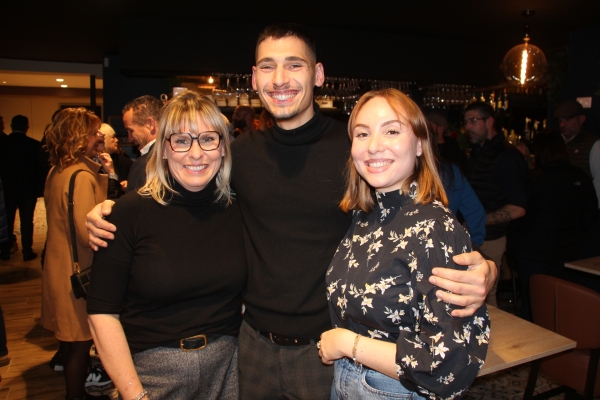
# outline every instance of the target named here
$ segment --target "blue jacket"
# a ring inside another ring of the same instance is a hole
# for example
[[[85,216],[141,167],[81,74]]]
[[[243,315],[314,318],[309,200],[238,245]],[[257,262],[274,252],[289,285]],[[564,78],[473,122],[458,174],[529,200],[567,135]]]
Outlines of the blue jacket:
[[[459,211],[464,219],[473,243],[478,246],[482,245],[484,241],[486,232],[485,224],[486,218],[486,213],[480,201],[470,185],[458,167],[452,163],[444,163],[440,169],[443,185],[448,197],[450,210],[457,216]],[[451,166],[454,179],[453,180],[449,170]]]

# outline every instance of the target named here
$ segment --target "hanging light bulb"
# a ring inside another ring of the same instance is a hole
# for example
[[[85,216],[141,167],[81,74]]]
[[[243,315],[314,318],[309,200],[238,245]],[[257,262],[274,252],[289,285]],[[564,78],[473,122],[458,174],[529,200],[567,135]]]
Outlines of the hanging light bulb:
[[[521,14],[527,18],[525,32],[524,43],[514,47],[508,52],[504,58],[501,68],[507,80],[512,83],[524,87],[540,81],[544,76],[546,65],[546,58],[541,49],[529,43],[530,39],[529,30],[529,17],[535,15],[535,10],[526,10]]]

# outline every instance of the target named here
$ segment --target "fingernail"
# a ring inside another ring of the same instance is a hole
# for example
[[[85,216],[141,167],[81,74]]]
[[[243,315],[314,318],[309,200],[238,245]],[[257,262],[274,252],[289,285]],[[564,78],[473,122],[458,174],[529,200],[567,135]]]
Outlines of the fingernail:
[[[433,284],[437,283],[436,282],[436,278],[434,276],[430,276],[429,278],[429,282]]]

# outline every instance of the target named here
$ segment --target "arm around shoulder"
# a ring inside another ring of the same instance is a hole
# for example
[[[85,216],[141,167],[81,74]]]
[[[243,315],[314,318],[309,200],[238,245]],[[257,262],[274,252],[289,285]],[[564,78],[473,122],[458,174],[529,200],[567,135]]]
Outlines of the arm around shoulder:
[[[453,317],[464,317],[473,315],[484,303],[487,294],[492,287],[496,280],[498,271],[494,261],[484,259],[482,255],[476,251],[471,252],[456,255],[452,258],[456,264],[468,267],[466,271],[437,267],[432,270],[433,275],[429,279],[431,283],[449,292],[438,290],[435,295],[440,299],[449,303],[465,307],[462,309],[457,309],[452,311]]]
[[[87,229],[89,242],[90,246],[97,251],[99,247],[107,247],[108,243],[104,240],[113,240],[114,236],[113,232],[116,232],[116,226],[104,220],[104,217],[110,215],[112,211],[112,208],[115,202],[111,200],[106,200],[103,202],[96,205],[87,213],[85,225]]]

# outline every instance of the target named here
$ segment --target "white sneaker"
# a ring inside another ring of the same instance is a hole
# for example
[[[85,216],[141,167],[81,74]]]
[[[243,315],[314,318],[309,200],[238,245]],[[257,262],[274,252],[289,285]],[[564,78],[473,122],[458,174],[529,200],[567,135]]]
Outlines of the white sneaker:
[[[107,373],[101,364],[96,364],[90,368],[90,372],[86,380],[85,387],[96,386],[103,386],[108,384],[112,384],[112,381]]]

